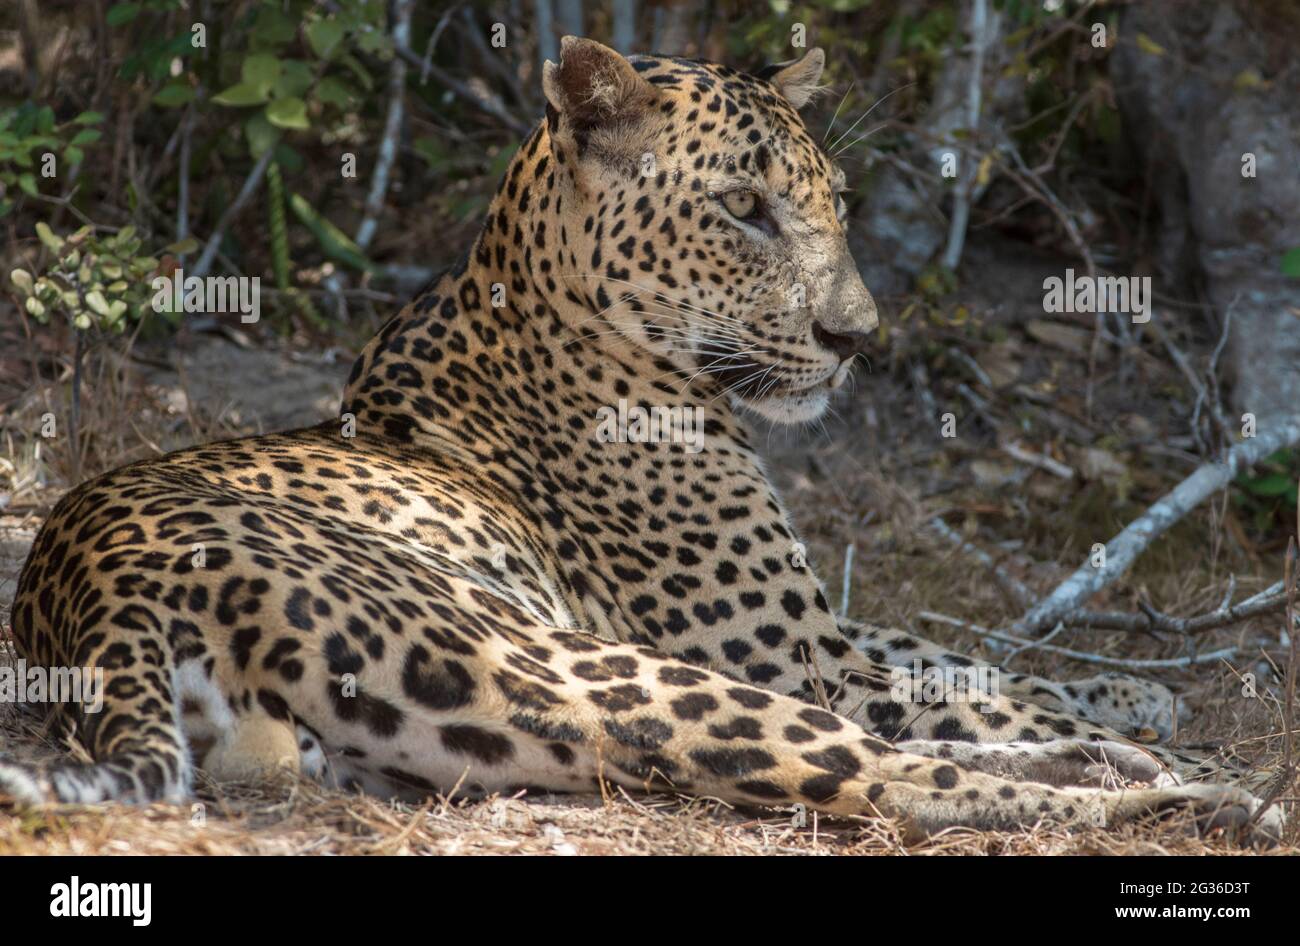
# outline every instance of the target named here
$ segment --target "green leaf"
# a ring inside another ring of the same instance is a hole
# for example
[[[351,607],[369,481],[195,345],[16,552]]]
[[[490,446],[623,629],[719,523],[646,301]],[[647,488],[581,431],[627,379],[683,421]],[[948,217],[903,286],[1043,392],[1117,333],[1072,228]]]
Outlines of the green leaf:
[[[25,295],[32,295],[34,290],[34,285],[32,277],[28,272],[22,269],[16,269],[11,272],[10,277],[12,283]]]
[[[98,290],[93,290],[85,294],[85,300],[87,304],[93,311],[102,316],[109,316],[110,310],[107,301],[103,295]]]
[[[55,125],[55,115],[51,106],[44,106],[37,111],[36,126],[37,131],[43,134],[49,134],[53,132]]]
[[[296,216],[314,235],[327,256],[357,269],[372,271],[377,268],[373,262],[369,260],[355,243],[333,224],[321,215],[299,194],[293,192],[289,199],[290,206]]]
[[[119,3],[110,8],[107,12],[105,18],[109,26],[120,26],[132,22],[141,11],[143,5],[139,3]]]
[[[1274,497],[1288,494],[1295,485],[1295,479],[1286,474],[1278,473],[1243,481],[1239,484],[1249,492],[1254,495],[1262,497]]]
[[[101,123],[105,117],[103,113],[91,110],[82,112],[72,119],[72,124],[81,125],[89,125]]]
[[[1150,55],[1159,56],[1163,56],[1166,50],[1147,35],[1147,34],[1139,32],[1136,37],[1136,43],[1139,49]]]
[[[308,41],[313,51],[319,58],[328,59],[344,36],[344,27],[335,19],[319,19],[309,24],[305,30]]]
[[[275,84],[273,90],[273,98],[300,97],[305,94],[311,86],[313,78],[313,70],[307,63],[301,60],[290,59],[283,62],[281,75]]]
[[[71,139],[70,144],[79,147],[96,142],[102,138],[102,132],[98,129],[88,128],[80,131]]]
[[[13,130],[18,136],[28,136],[35,130],[37,110],[31,103],[25,103],[17,112]]]
[[[35,229],[38,237],[44,246],[56,254],[60,253],[64,244],[63,238],[53,233],[50,227],[43,221],[38,221],[35,225]]]
[[[315,91],[316,99],[323,104],[335,106],[342,109],[348,108],[356,98],[356,93],[347,83],[335,77],[325,76],[317,86]]]
[[[384,31],[373,29],[361,32],[357,35],[355,41],[358,48],[363,52],[369,54],[376,54],[386,50],[390,44],[388,37]]]
[[[245,58],[241,68],[241,79],[243,84],[256,88],[264,94],[269,93],[280,77],[282,69],[282,62],[278,57],[267,54],[254,54]]]
[[[153,96],[152,102],[163,107],[177,107],[190,103],[195,97],[195,91],[187,82],[179,81],[169,83]]]
[[[212,100],[216,104],[240,107],[266,104],[268,98],[267,91],[244,83],[239,83],[214,96]]]
[[[273,101],[267,106],[265,113],[268,120],[271,124],[281,128],[302,130],[311,127],[307,116],[305,103],[301,98],[293,97],[288,97]]]
[[[274,160],[286,173],[296,173],[302,170],[304,166],[304,161],[301,155],[291,147],[281,141],[276,144]]]
[[[363,64],[355,56],[349,55],[345,55],[340,60],[341,63],[349,68],[356,76],[358,80],[366,91],[372,90],[374,86],[374,80]]]
[[[63,159],[70,165],[76,165],[81,163],[84,159],[84,152],[79,148],[71,145],[63,150]]]
[[[255,158],[259,158],[265,151],[274,146],[279,137],[280,133],[267,119],[263,112],[259,111],[249,118],[244,127],[250,155]]]
[[[259,48],[264,49],[277,47],[293,39],[296,34],[297,26],[294,20],[282,13],[275,4],[264,4],[260,8],[250,33],[250,44]]]
[[[189,237],[173,243],[165,247],[165,252],[175,255],[186,255],[197,251],[200,247],[199,241],[193,237]]]
[[[1281,271],[1286,275],[1291,277],[1300,278],[1300,247],[1297,247],[1284,254],[1281,264]]]
[[[30,172],[26,172],[18,175],[18,184],[21,190],[30,196],[37,196],[39,193],[34,174]]]

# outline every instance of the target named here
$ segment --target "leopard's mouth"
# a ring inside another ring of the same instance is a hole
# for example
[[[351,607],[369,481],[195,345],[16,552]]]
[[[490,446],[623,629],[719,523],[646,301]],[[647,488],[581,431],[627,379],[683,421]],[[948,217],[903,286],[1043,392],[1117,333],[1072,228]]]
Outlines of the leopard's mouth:
[[[852,369],[852,358],[822,368],[811,379],[802,376],[792,377],[779,361],[761,361],[746,351],[719,351],[720,344],[714,341],[709,352],[696,355],[699,376],[707,375],[713,383],[739,406],[777,423],[795,424],[817,419],[824,413],[829,403],[831,392],[842,388]]]
[[[772,422],[785,425],[798,424],[813,421],[822,416],[829,404],[831,391],[842,384],[847,373],[842,367],[812,384],[798,384],[777,373],[780,367],[777,363],[765,364],[754,361],[729,364],[714,377],[737,406]]]

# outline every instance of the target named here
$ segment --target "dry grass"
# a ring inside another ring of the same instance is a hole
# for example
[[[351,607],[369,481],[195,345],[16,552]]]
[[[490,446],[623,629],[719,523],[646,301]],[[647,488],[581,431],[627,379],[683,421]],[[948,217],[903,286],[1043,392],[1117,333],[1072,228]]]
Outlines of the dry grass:
[[[1231,854],[1225,841],[1191,838],[1183,825],[1135,826],[1067,832],[1055,827],[1005,833],[954,830],[920,843],[905,843],[896,825],[865,819],[811,817],[796,827],[789,813],[737,809],[716,800],[630,795],[612,788],[605,797],[436,799],[418,807],[336,792],[288,778],[279,783],[253,786],[201,785],[195,807],[72,809],[18,815],[0,812],[0,854],[480,854]],[[909,436],[917,422],[906,391],[875,380],[871,398],[850,401],[831,437],[794,438],[780,432],[765,439],[779,479],[834,603],[839,601],[844,545],[855,543],[850,615],[918,631],[963,650],[980,652],[984,644],[949,629],[914,624],[917,611],[939,611],[993,627],[1020,613],[982,568],[925,531],[922,524],[939,513],[1001,559],[1002,567],[1040,592],[1049,589],[1088,543],[1109,537],[1121,500],[1100,483],[1065,496],[1062,486],[1040,472],[1009,488],[972,475],[971,465],[983,456],[976,446],[939,451],[922,436]],[[191,351],[185,373],[155,371],[132,383],[93,377],[83,452],[87,474],[190,441],[285,426],[324,413],[348,359],[331,364],[262,351],[236,353],[207,345]],[[1175,740],[1182,745],[1222,747],[1263,773],[1277,769],[1282,751],[1280,709],[1267,659],[1278,660],[1279,621],[1258,621],[1208,634],[1195,645],[1205,650],[1235,643],[1244,655],[1236,666],[1202,666],[1161,675],[1195,711],[1195,722]],[[1277,577],[1279,557],[1232,539],[1229,509],[1201,509],[1145,556],[1142,569],[1098,606],[1128,609],[1139,595],[1174,613],[1194,613],[1218,602],[1227,574],[1236,573],[1241,595],[1262,588]],[[19,567],[36,529],[66,480],[67,443],[43,443],[21,433],[67,390],[53,385],[13,399],[4,417],[10,487],[0,517],[0,619],[5,623]],[[1184,641],[1078,631],[1055,639],[1064,646],[1128,657],[1176,657]],[[0,749],[25,759],[54,753],[32,721],[10,705],[0,704]],[[1031,651],[1016,658],[1014,669],[1062,678],[1089,676],[1097,671],[1055,656]],[[1300,837],[1293,822],[1280,853],[1300,854]],[[1242,673],[1255,673],[1259,698],[1243,696]]]

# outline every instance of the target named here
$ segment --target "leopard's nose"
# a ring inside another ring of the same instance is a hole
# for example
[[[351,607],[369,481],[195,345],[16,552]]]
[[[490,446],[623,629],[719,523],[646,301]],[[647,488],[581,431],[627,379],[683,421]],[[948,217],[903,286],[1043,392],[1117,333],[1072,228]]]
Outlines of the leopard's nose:
[[[852,357],[856,354],[865,350],[869,337],[866,332],[856,331],[846,331],[838,332],[827,329],[819,322],[814,321],[812,327],[813,335],[817,342],[836,354],[843,360]]]

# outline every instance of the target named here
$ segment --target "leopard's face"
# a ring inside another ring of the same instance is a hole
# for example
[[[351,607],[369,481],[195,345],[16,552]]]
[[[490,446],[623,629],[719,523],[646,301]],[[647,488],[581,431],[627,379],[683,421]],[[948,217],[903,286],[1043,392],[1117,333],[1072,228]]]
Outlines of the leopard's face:
[[[672,363],[687,379],[711,379],[736,402],[774,421],[791,423],[815,419],[825,410],[831,390],[842,385],[877,320],[875,305],[849,254],[845,232],[845,177],[807,129],[796,110],[814,86],[822,64],[819,52],[764,79],[713,64],[659,57],[633,57],[625,75],[587,76],[586,90],[621,99],[617,117],[584,128],[578,121],[567,139],[564,91],[557,76],[548,76],[548,94],[562,106],[553,110],[554,133],[574,161],[571,216],[583,224],[568,233],[576,271],[564,275],[579,284],[594,316],[588,329],[616,334]]]

